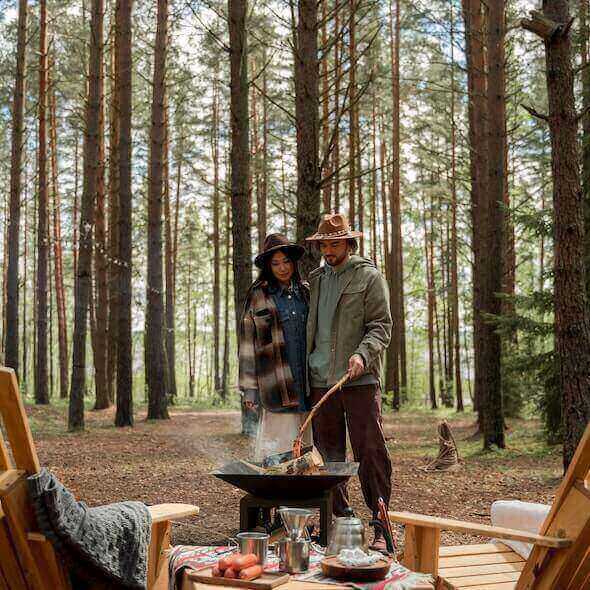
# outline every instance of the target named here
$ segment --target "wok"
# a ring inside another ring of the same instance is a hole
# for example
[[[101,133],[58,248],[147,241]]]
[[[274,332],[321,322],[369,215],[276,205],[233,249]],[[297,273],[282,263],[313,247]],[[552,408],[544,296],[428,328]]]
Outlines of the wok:
[[[352,462],[326,462],[326,469],[311,475],[262,474],[240,462],[232,462],[212,472],[214,476],[226,482],[255,496],[266,499],[304,500],[316,497],[347,481],[351,477],[357,473],[359,464]]]

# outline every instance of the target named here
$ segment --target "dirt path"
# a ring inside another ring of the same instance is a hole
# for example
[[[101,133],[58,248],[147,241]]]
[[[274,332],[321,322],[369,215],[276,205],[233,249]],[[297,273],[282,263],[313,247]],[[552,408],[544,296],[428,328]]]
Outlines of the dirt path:
[[[172,420],[148,424],[140,412],[134,428],[118,429],[113,427],[113,409],[88,413],[87,432],[80,434],[64,434],[65,411],[55,408],[28,407],[41,462],[55,472],[76,494],[91,505],[130,499],[143,501],[149,504],[174,501],[198,504],[201,509],[199,517],[174,527],[174,542],[196,544],[217,543],[236,533],[239,522],[239,502],[242,492],[208,474],[213,468],[235,458],[249,458],[251,442],[239,434],[240,417],[238,412],[218,412],[172,411]],[[514,498],[539,502],[550,502],[560,475],[559,449],[546,449],[538,436],[538,423],[521,421],[510,422],[507,451],[486,454],[479,452],[479,442],[464,442],[472,431],[473,417],[452,418],[452,426],[465,461],[460,471],[449,473],[426,473],[420,469],[426,458],[436,456],[436,426],[438,417],[430,413],[407,413],[385,415],[385,429],[394,467],[392,509],[416,511],[489,523],[489,507],[494,500]],[[349,487],[354,508],[367,520],[370,516],[364,505],[356,478]],[[458,535],[443,534],[443,542],[452,542]]]

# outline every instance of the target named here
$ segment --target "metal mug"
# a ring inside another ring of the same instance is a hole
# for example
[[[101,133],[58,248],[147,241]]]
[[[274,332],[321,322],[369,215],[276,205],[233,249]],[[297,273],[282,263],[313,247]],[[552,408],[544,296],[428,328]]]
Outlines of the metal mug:
[[[282,539],[277,543],[279,559],[279,570],[286,573],[294,574],[306,572],[309,568],[311,540],[302,538],[297,540],[287,539]]]
[[[265,533],[255,532],[241,532],[236,535],[239,545],[241,554],[244,555],[253,553],[258,557],[260,565],[264,566],[266,564],[269,538],[269,535]]]

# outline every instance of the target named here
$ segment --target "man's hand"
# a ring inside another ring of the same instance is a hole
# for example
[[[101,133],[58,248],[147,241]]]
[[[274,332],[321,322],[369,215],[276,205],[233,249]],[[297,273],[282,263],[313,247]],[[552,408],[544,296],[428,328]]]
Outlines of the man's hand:
[[[254,401],[249,400],[245,400],[244,403],[245,407],[249,410],[253,411],[257,410],[258,405],[253,402]]]
[[[348,369],[351,381],[356,379],[362,375],[365,371],[364,361],[360,354],[355,354],[349,358]]]

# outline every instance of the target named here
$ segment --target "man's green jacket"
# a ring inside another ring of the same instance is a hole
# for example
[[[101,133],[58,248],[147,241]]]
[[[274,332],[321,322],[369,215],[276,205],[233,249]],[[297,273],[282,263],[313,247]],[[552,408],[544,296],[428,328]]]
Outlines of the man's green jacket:
[[[349,358],[354,354],[359,354],[363,359],[367,373],[372,373],[380,383],[383,360],[383,354],[391,339],[392,321],[387,283],[373,262],[369,259],[354,255],[351,258],[352,271],[347,272],[337,301],[331,329],[330,363],[327,378],[328,387],[336,383],[348,369]],[[310,304],[307,327],[307,346],[308,356],[314,349],[314,342],[316,334],[320,281],[325,269],[321,266],[309,274],[310,290]]]

